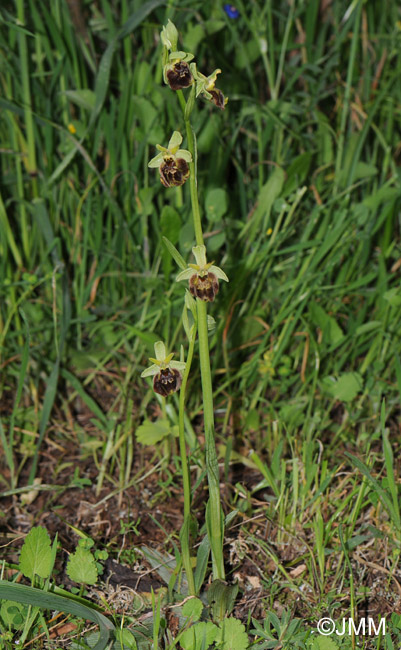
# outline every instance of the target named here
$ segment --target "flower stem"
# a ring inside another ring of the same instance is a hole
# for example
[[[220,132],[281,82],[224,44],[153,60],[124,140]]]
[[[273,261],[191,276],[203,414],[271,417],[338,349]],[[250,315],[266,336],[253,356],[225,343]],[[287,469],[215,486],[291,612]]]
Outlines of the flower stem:
[[[207,315],[206,302],[197,299],[198,328],[199,332],[199,351],[203,399],[206,464],[209,492],[209,500],[207,511],[206,523],[212,552],[213,570],[214,579],[224,579],[223,545],[224,527],[220,502],[219,471],[215,442],[214,416],[212,386],[208,340]]]
[[[212,553],[213,579],[224,579],[223,544],[224,528],[222,511],[220,502],[219,471],[215,441],[213,397],[208,340],[207,313],[206,303],[197,298],[197,308],[200,364],[204,414],[205,450],[209,492],[209,500],[206,511],[206,524]],[[176,92],[184,115],[187,137],[187,145],[192,157],[192,161],[189,165],[190,169],[190,190],[195,236],[197,245],[204,245],[197,189],[197,159],[196,138],[186,110],[187,104],[181,90]]]
[[[188,145],[188,149],[192,156],[192,161],[189,165],[190,173],[190,190],[195,236],[197,245],[203,245],[204,243],[201,222],[199,204],[197,190],[197,158],[196,139],[189,119],[187,119],[185,115],[186,103],[184,96],[181,90],[178,90],[177,93],[181,107],[183,111],[185,123]]]
[[[190,518],[191,514],[191,493],[190,478],[187,457],[184,428],[185,396],[186,387],[192,361],[196,336],[196,330],[194,329],[190,342],[179,398],[179,441],[182,471],[183,475],[184,507],[184,520],[180,535],[182,557],[188,583],[189,595],[196,595],[196,591],[193,572],[189,547]]]

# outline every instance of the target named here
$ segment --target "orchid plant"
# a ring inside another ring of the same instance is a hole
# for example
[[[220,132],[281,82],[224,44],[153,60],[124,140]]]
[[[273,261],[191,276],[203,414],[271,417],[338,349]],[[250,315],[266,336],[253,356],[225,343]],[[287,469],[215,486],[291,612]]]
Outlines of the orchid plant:
[[[170,241],[164,242],[182,270],[175,279],[179,282],[187,280],[189,285],[185,295],[183,322],[189,341],[189,346],[186,359],[174,362],[172,353],[167,354],[164,343],[160,341],[155,344],[155,358],[150,360],[152,365],[142,373],[142,377],[153,376],[153,389],[165,398],[175,392],[180,391],[179,410],[179,436],[184,488],[184,523],[180,535],[183,563],[187,576],[190,594],[194,595],[199,591],[201,584],[198,565],[194,579],[189,540],[191,509],[191,491],[184,428],[185,391],[196,343],[198,341],[203,403],[205,446],[205,461],[208,480],[209,498],[206,508],[206,529],[212,557],[213,577],[215,581],[225,581],[225,572],[223,558],[224,519],[220,500],[219,469],[216,451],[212,383],[209,352],[207,303],[213,302],[219,291],[219,279],[228,282],[228,278],[224,271],[213,262],[208,262],[200,215],[196,176],[197,160],[196,138],[190,119],[197,98],[202,97],[224,111],[227,101],[221,90],[215,87],[218,69],[207,76],[198,71],[193,54],[178,50],[178,31],[170,19],[161,32],[163,76],[165,82],[176,93],[182,109],[187,138],[187,149],[181,149],[182,135],[177,131],[173,132],[167,147],[155,145],[159,153],[149,162],[149,167],[158,168],[161,182],[167,188],[182,185],[189,180],[192,212],[196,242],[192,249],[196,263],[186,263]],[[189,324],[188,311],[192,313],[192,325]],[[186,98],[183,92],[188,89]]]

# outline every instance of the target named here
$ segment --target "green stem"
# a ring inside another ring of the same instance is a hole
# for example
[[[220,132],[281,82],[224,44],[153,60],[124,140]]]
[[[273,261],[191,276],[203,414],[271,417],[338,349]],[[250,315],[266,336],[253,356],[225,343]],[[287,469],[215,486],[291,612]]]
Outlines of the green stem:
[[[209,502],[207,508],[206,522],[212,554],[214,579],[225,579],[223,556],[223,540],[224,532],[222,514],[220,502],[219,471],[215,442],[213,399],[208,339],[206,302],[197,299],[198,328],[199,332],[199,348],[202,390],[203,397],[206,464],[209,492]]]
[[[192,156],[192,161],[189,165],[190,173],[190,191],[194,225],[195,237],[197,245],[204,245],[203,235],[200,216],[200,212],[197,189],[197,159],[196,138],[189,119],[185,117],[186,109],[186,102],[181,90],[176,92],[184,115],[188,146],[188,149]]]
[[[219,476],[219,469],[216,451],[214,423],[213,397],[208,340],[207,313],[206,302],[197,299],[198,330],[200,363],[204,416],[205,446],[206,464],[209,492],[209,500],[206,510],[206,524],[211,547],[213,568],[213,578],[224,580],[225,576],[223,556],[223,546],[224,528],[222,512],[220,501]],[[195,236],[197,245],[204,245],[197,189],[197,157],[196,138],[189,119],[188,107],[183,94],[179,89],[177,94],[184,115],[187,137],[187,145],[192,157],[192,161],[189,165],[190,171],[190,190]]]
[[[185,411],[185,399],[186,387],[191,366],[196,338],[196,328],[191,337],[179,398],[179,442],[183,480],[184,502],[184,523],[180,535],[183,563],[187,577],[189,592],[190,595],[196,595],[196,590],[189,548],[189,528],[191,512],[191,492],[190,477],[187,458],[184,421]]]

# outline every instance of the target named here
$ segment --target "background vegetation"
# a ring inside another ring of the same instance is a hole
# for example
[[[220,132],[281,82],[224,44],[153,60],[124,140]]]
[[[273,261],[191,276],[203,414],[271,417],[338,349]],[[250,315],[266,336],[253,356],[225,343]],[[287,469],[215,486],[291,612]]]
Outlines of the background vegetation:
[[[193,243],[188,186],[166,191],[148,164],[157,143],[166,145],[173,130],[184,130],[177,98],[162,82],[159,31],[169,16],[178,25],[184,50],[196,53],[199,67],[207,74],[221,67],[218,85],[230,99],[224,113],[207,104],[194,111],[199,156],[198,179],[208,250],[230,279],[212,310],[217,325],[210,339],[225,513],[238,512],[227,535],[227,563],[243,590],[242,614],[250,632],[248,611],[263,621],[268,610],[291,612],[312,621],[323,615],[388,615],[399,610],[399,553],[401,537],[398,481],[401,301],[400,183],[401,11],[397,2],[309,0],[236,2],[237,18],[217,2],[97,2],[18,0],[2,4],[0,35],[0,399],[2,458],[3,531],[6,539],[26,532],[56,506],[58,496],[69,489],[76,504],[84,497],[98,504],[111,490],[119,509],[125,494],[149,488],[151,507],[163,510],[167,499],[179,499],[180,480],[174,435],[178,402],[172,397],[165,408],[139,376],[156,341],[162,339],[176,352],[185,340],[181,321],[182,289],[174,280],[177,270],[161,240],[165,234],[188,260]],[[189,381],[187,435],[202,527],[202,417],[200,383],[195,364]],[[180,522],[166,515],[170,528],[152,542],[171,552]],[[116,554],[123,532],[110,539],[105,533],[96,541]],[[40,502],[25,500],[35,478]],[[381,641],[390,648],[398,633],[396,627]],[[66,524],[80,526],[69,511]],[[138,518],[145,518],[138,500]]]

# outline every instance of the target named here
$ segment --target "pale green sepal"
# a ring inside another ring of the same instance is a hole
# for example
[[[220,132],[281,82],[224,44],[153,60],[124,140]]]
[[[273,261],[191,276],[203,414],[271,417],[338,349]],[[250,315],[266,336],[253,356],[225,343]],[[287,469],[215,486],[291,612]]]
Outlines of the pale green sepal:
[[[160,371],[160,367],[157,365],[152,365],[146,369],[141,373],[141,377],[144,378],[150,376],[152,376],[156,374]]]
[[[192,162],[192,157],[191,153],[187,150],[183,149],[179,149],[175,154],[177,158],[181,158],[185,160],[188,163]]]
[[[220,279],[224,280],[227,282],[229,282],[229,280],[227,276],[222,269],[216,266],[212,265],[209,270],[210,272],[214,273],[214,275]]]
[[[206,260],[206,247],[203,245],[199,245],[192,248],[192,251],[195,257],[198,266],[201,268],[205,267],[207,263]]]
[[[160,167],[163,161],[163,155],[164,154],[160,153],[152,159],[150,161],[148,164],[149,169],[150,168],[153,168]]]
[[[179,61],[183,61],[187,63],[188,63],[194,59],[194,55],[192,53],[188,53],[183,51],[174,51],[169,54],[169,60],[170,62]]]
[[[188,268],[180,272],[176,278],[177,283],[178,282],[180,281],[189,279],[194,273],[193,269]]]
[[[169,152],[174,153],[175,155],[175,153],[179,147],[182,141],[182,136],[179,131],[174,131],[171,137],[169,142],[168,147]]]
[[[171,361],[169,365],[170,368],[175,369],[180,371],[184,371],[185,369],[186,364],[185,362],[175,361]]]
[[[185,51],[172,51],[169,56],[170,61],[177,60],[177,59],[182,60],[184,60],[187,54]]]
[[[154,344],[154,348],[156,357],[158,361],[164,361],[166,356],[165,344],[161,341],[159,341]]]

